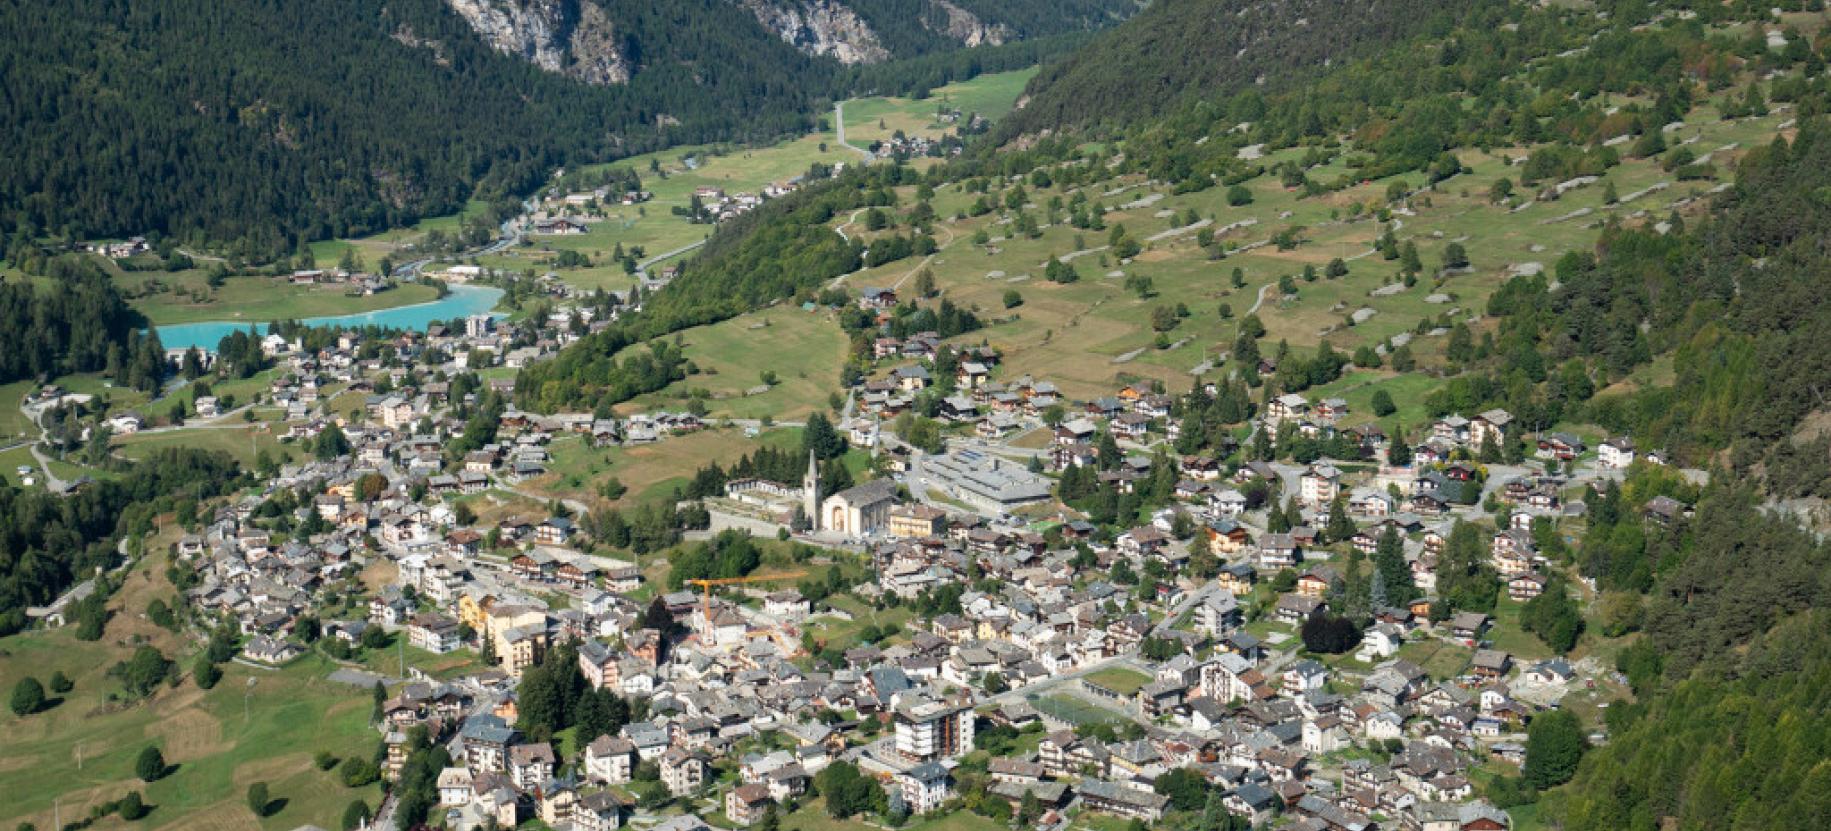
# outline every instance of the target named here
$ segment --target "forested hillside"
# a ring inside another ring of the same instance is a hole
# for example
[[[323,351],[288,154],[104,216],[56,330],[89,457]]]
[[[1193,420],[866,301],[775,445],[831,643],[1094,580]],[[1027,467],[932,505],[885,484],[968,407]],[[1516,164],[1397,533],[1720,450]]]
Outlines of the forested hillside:
[[[49,260],[43,268],[49,285],[45,289],[26,281],[0,284],[0,384],[28,378],[52,378],[71,373],[103,371],[125,386],[147,389],[163,378],[165,357],[155,334],[142,336],[143,318],[127,306],[110,281],[93,262],[73,257]]]
[[[1831,376],[1823,344],[1831,332],[1831,309],[1824,301],[1831,272],[1831,201],[1831,128],[1820,118],[1804,123],[1795,140],[1753,150],[1741,162],[1734,187],[1719,196],[1710,215],[1689,232],[1673,216],[1658,230],[1610,228],[1594,254],[1569,254],[1558,266],[1556,291],[1541,277],[1517,278],[1491,301],[1490,313],[1502,315],[1500,337],[1474,358],[1466,389],[1488,389],[1482,400],[1533,404],[1565,396],[1574,365],[1614,377],[1662,357],[1673,360],[1674,382],[1596,396],[1574,412],[1716,471],[1695,512],[1669,528],[1642,523],[1639,507],[1656,493],[1687,496],[1673,480],[1630,479],[1633,500],[1608,491],[1592,508],[1579,567],[1613,598],[1604,614],[1607,626],[1643,633],[1617,660],[1642,702],[1610,709],[1610,744],[1583,761],[1570,787],[1550,792],[1539,813],[1573,831],[1653,831],[1660,828],[1747,830],[1822,827],[1831,754],[1826,686],[1831,668],[1831,549],[1773,506],[1773,497],[1831,495],[1831,439],[1801,430],[1824,411],[1821,379]]]
[[[160,231],[207,240],[249,240],[250,253],[290,249],[294,239],[365,233],[457,208],[478,189],[486,196],[526,190],[561,163],[653,148],[663,142],[759,137],[802,126],[816,91],[805,84],[811,61],[792,51],[727,50],[690,32],[679,32],[682,47],[653,57],[687,60],[717,51],[719,59],[641,74],[625,88],[590,88],[492,51],[436,0],[215,3],[186,0],[124,3],[105,0],[55,4],[13,3],[0,10],[0,27],[13,34],[0,49],[4,93],[0,132],[10,162],[0,170],[0,213],[9,225],[33,232],[90,236]],[[664,116],[680,123],[664,132],[655,125]]]
[[[1517,278],[1492,300],[1490,311],[1505,318],[1486,373],[1475,376],[1487,401],[1532,402],[1503,390],[1525,390],[1541,401],[1561,395],[1543,368],[1573,361],[1590,363],[1615,378],[1662,355],[1674,356],[1675,383],[1598,397],[1587,404],[1589,418],[1699,464],[1709,464],[1717,450],[1729,449],[1728,463],[1743,471],[1763,474],[1775,494],[1831,496],[1824,435],[1794,435],[1810,414],[1825,407],[1823,378],[1831,378],[1831,357],[1823,347],[1831,335],[1831,307],[1824,302],[1831,259],[1825,245],[1831,238],[1831,129],[1809,121],[1791,144],[1782,142],[1752,151],[1739,166],[1734,187],[1720,196],[1714,216],[1690,233],[1663,234],[1644,228],[1607,230],[1596,254],[1569,254],[1556,267],[1560,290],[1552,293],[1545,277]],[[1530,385],[1535,379],[1548,382],[1542,393]]]
[[[498,51],[442,0],[264,0],[230,5],[192,0],[73,0],[67,3],[9,3],[0,8],[0,90],[0,225],[16,260],[22,241],[45,236],[79,239],[161,232],[195,245],[235,243],[234,253],[257,258],[292,252],[302,240],[365,234],[459,209],[472,197],[495,201],[528,191],[558,166],[613,158],[676,143],[762,139],[808,128],[825,101],[861,79],[889,89],[902,87],[892,63],[860,77],[829,58],[811,58],[765,30],[729,0],[603,4],[615,66],[598,66],[595,86]],[[1079,0],[1058,20],[1041,3],[986,0],[965,5],[1008,18],[1014,36],[1080,30],[1104,20],[1114,0]],[[916,68],[923,81],[942,81],[1036,57],[1036,46],[1016,45],[991,49],[984,62],[927,60]],[[957,45],[937,41],[907,47],[913,55]],[[890,16],[897,4],[884,0],[872,6]]]
[[[1120,126],[1169,112],[1197,100],[1223,100],[1235,93],[1260,86],[1275,91],[1293,88],[1327,66],[1374,53],[1386,45],[1418,35],[1442,36],[1471,8],[1503,9],[1506,4],[1495,0],[1372,0],[1360,3],[1342,3],[1331,0],[1158,0],[1151,7],[1061,62],[1046,67],[1027,87],[1028,104],[1004,124],[1000,134],[1009,137],[1063,127]]]
[[[195,511],[198,502],[233,490],[242,480],[235,462],[224,453],[174,448],[161,450],[120,477],[100,481],[69,496],[53,494],[41,488],[19,488],[0,481],[0,635],[10,634],[24,627],[26,606],[45,605],[76,582],[113,566],[120,559],[115,545],[120,535],[146,533],[154,527],[157,514],[174,510]],[[90,613],[101,615],[101,603],[72,611],[87,633]],[[101,621],[95,621],[93,631],[99,637]]]

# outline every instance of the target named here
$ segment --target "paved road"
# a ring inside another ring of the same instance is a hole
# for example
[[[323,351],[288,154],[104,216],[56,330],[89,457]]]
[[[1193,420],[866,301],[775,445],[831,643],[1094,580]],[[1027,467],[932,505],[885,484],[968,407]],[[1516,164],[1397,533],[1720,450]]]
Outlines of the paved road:
[[[843,102],[836,102],[835,107],[835,126],[838,143],[857,152],[868,162],[872,160],[873,156],[870,151],[850,144],[847,140],[843,108]]]
[[[460,259],[498,253],[521,242],[523,222],[526,216],[532,213],[536,204],[534,198],[523,202],[523,214],[504,221],[500,226],[500,238],[480,248],[457,254],[455,258]],[[396,265],[392,276],[406,278],[416,278],[420,271],[434,260],[431,256]]]
[[[50,460],[44,456],[37,445],[33,444],[30,448],[31,453],[40,466],[46,478],[46,486],[52,493],[63,493],[67,491],[70,483],[57,477],[50,467]]]

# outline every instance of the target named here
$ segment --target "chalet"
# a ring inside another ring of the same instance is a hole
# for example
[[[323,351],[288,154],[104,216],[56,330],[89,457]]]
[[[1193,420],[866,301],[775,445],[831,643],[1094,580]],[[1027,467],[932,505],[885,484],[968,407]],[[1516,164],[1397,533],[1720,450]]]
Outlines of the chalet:
[[[860,309],[871,310],[878,310],[893,309],[897,306],[898,300],[896,292],[892,289],[873,287],[864,287],[860,291],[857,303]]]
[[[1567,433],[1550,433],[1538,438],[1536,455],[1540,458],[1568,461],[1576,458],[1586,450],[1586,444],[1580,439]]]
[[[932,377],[927,369],[918,365],[898,367],[893,373],[894,378],[901,389],[910,392],[918,392],[932,384]]]
[[[1510,599],[1519,602],[1524,602],[1537,597],[1543,593],[1547,584],[1547,578],[1539,573],[1527,571],[1514,576],[1508,580],[1508,592]]]
[[[976,361],[962,361],[956,371],[956,383],[959,388],[970,390],[980,389],[990,378],[990,369],[981,363]]]
[[[1319,609],[1323,608],[1325,604],[1318,598],[1299,594],[1286,594],[1279,597],[1274,609],[1274,614],[1279,621],[1295,625],[1300,625]]]
[[[1237,596],[1251,593],[1257,581],[1257,572],[1248,564],[1234,564],[1223,567],[1216,580],[1218,586]]]
[[[1300,395],[1288,393],[1279,396],[1267,404],[1266,411],[1266,420],[1274,425],[1288,419],[1299,419],[1310,413],[1310,407],[1307,401]]]
[[[1155,556],[1170,541],[1168,536],[1153,526],[1145,526],[1132,529],[1120,535],[1116,540],[1119,551],[1131,557],[1144,557]]]
[[[589,232],[589,227],[580,221],[567,217],[552,218],[537,220],[532,225],[532,233],[543,235],[574,235]]]
[[[1457,614],[1448,621],[1449,630],[1452,637],[1471,645],[1485,635],[1490,625],[1491,621],[1487,615],[1475,612],[1462,612]]]
[[[1511,668],[1512,664],[1511,658],[1507,653],[1496,650],[1486,649],[1476,650],[1471,662],[1471,670],[1476,676],[1488,679],[1496,679],[1504,677]]]
[[[1682,518],[1690,517],[1693,512],[1690,507],[1670,497],[1662,495],[1651,498],[1644,506],[1643,512],[1647,519],[1659,525],[1670,525]]]
[[[1251,537],[1245,526],[1231,519],[1221,519],[1210,522],[1206,527],[1206,534],[1208,542],[1212,549],[1222,553],[1235,553],[1240,551],[1251,542]]]
[[[1470,421],[1458,415],[1451,415],[1440,419],[1432,425],[1430,437],[1451,446],[1458,446],[1468,443],[1470,436]]]
[[[768,788],[764,785],[752,783],[741,785],[727,793],[724,804],[726,817],[739,826],[749,826],[762,819],[764,815],[775,802],[770,796]]]
[[[1341,579],[1334,569],[1325,565],[1320,565],[1305,571],[1297,580],[1297,592],[1305,596],[1319,598],[1326,596],[1332,588],[1341,583]]]
[[[554,546],[565,545],[572,535],[574,525],[569,518],[556,516],[548,519],[534,529],[534,540],[536,544]]]

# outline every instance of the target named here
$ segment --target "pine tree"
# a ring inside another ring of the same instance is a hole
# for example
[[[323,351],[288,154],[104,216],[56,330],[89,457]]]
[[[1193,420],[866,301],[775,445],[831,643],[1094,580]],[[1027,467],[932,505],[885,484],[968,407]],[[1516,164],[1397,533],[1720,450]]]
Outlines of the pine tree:
[[[162,778],[166,774],[168,767],[165,759],[157,746],[148,746],[137,756],[135,769],[137,777],[146,782],[152,782]]]
[[[1331,504],[1326,529],[1327,538],[1331,543],[1344,541],[1353,536],[1357,529],[1346,509],[1346,497],[1342,494],[1338,494]]]

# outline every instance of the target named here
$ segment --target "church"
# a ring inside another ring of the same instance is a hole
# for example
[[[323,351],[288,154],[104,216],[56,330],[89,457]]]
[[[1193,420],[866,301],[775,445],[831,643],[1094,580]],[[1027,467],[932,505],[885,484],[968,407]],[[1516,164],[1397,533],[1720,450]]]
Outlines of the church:
[[[811,519],[813,531],[826,531],[847,536],[860,536],[882,530],[888,523],[890,510],[896,505],[896,483],[889,479],[876,479],[824,498],[820,497],[818,467],[814,456],[810,451],[808,468],[803,481],[804,514]]]

